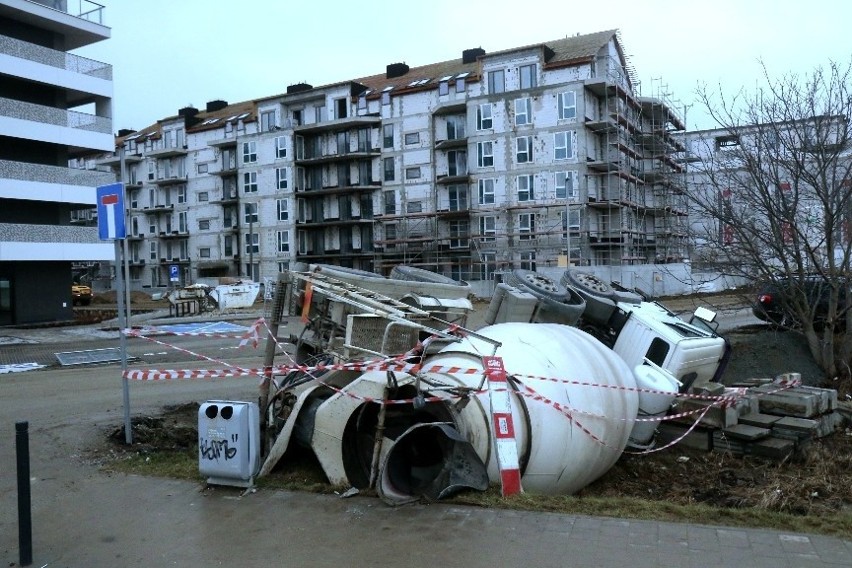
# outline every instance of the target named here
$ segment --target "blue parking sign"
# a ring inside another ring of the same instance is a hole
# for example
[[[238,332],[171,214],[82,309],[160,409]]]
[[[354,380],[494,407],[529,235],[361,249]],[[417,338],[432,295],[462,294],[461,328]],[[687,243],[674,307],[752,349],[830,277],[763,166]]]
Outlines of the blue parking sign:
[[[170,275],[170,281],[173,282],[178,282],[179,280],[179,269],[178,265],[170,265],[169,269]]]

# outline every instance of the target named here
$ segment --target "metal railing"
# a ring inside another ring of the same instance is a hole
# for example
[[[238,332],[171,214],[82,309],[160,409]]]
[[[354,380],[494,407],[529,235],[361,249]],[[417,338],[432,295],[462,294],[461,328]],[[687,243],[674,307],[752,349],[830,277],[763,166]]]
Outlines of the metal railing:
[[[104,6],[90,0],[28,0],[30,1],[67,14],[99,24],[103,25],[103,16]]]

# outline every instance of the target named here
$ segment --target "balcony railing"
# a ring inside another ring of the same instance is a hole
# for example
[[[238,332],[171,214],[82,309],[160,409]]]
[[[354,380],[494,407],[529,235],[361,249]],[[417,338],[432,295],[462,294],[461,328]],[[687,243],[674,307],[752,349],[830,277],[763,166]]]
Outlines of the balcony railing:
[[[111,134],[112,128],[112,123],[111,119],[90,114],[72,111],[5,98],[0,98],[0,116],[61,126],[107,134]]]
[[[0,53],[81,74],[112,81],[112,66],[108,64],[26,42],[6,36],[0,35]]]
[[[98,227],[66,226],[1,223],[0,223],[0,242],[58,243],[77,243],[84,244],[99,243]]]
[[[12,179],[16,180],[93,187],[110,184],[116,182],[116,177],[114,173],[75,169],[55,166],[28,163],[5,160],[0,160],[0,179]]]
[[[30,0],[36,3],[68,14],[83,19],[99,24],[103,25],[103,16],[104,6],[89,0]]]

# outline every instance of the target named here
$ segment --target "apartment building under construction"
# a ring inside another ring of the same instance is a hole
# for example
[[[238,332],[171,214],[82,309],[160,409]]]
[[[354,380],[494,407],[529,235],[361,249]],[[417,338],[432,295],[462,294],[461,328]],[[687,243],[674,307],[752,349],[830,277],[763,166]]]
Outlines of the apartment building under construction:
[[[119,132],[116,153],[97,162],[125,172],[132,282],[135,287],[167,286],[170,265],[179,265],[182,284],[204,277],[246,275],[259,279],[272,276],[296,262],[325,263],[387,273],[394,264],[410,264],[468,281],[489,280],[500,269],[675,263],[684,259],[687,247],[684,177],[675,156],[683,149],[671,134],[686,128],[665,93],[640,97],[616,31],[607,31],[489,53],[480,48],[465,50],[458,59],[416,67],[393,62],[380,74],[318,87],[296,83],[281,94],[237,104],[213,100],[200,110],[189,106],[143,130]]]

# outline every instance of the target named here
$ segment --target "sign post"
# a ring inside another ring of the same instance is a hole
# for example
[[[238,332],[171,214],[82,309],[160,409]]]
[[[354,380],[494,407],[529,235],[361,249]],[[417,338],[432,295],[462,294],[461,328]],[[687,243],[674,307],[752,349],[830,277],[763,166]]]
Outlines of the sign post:
[[[125,433],[125,440],[128,445],[132,444],[132,430],[130,416],[129,383],[125,375],[127,368],[127,354],[125,329],[130,325],[126,316],[122,254],[122,243],[126,237],[126,232],[124,198],[124,183],[115,183],[97,187],[97,206],[99,239],[104,240],[113,240],[115,245],[115,261],[116,289],[119,319],[123,398]]]

